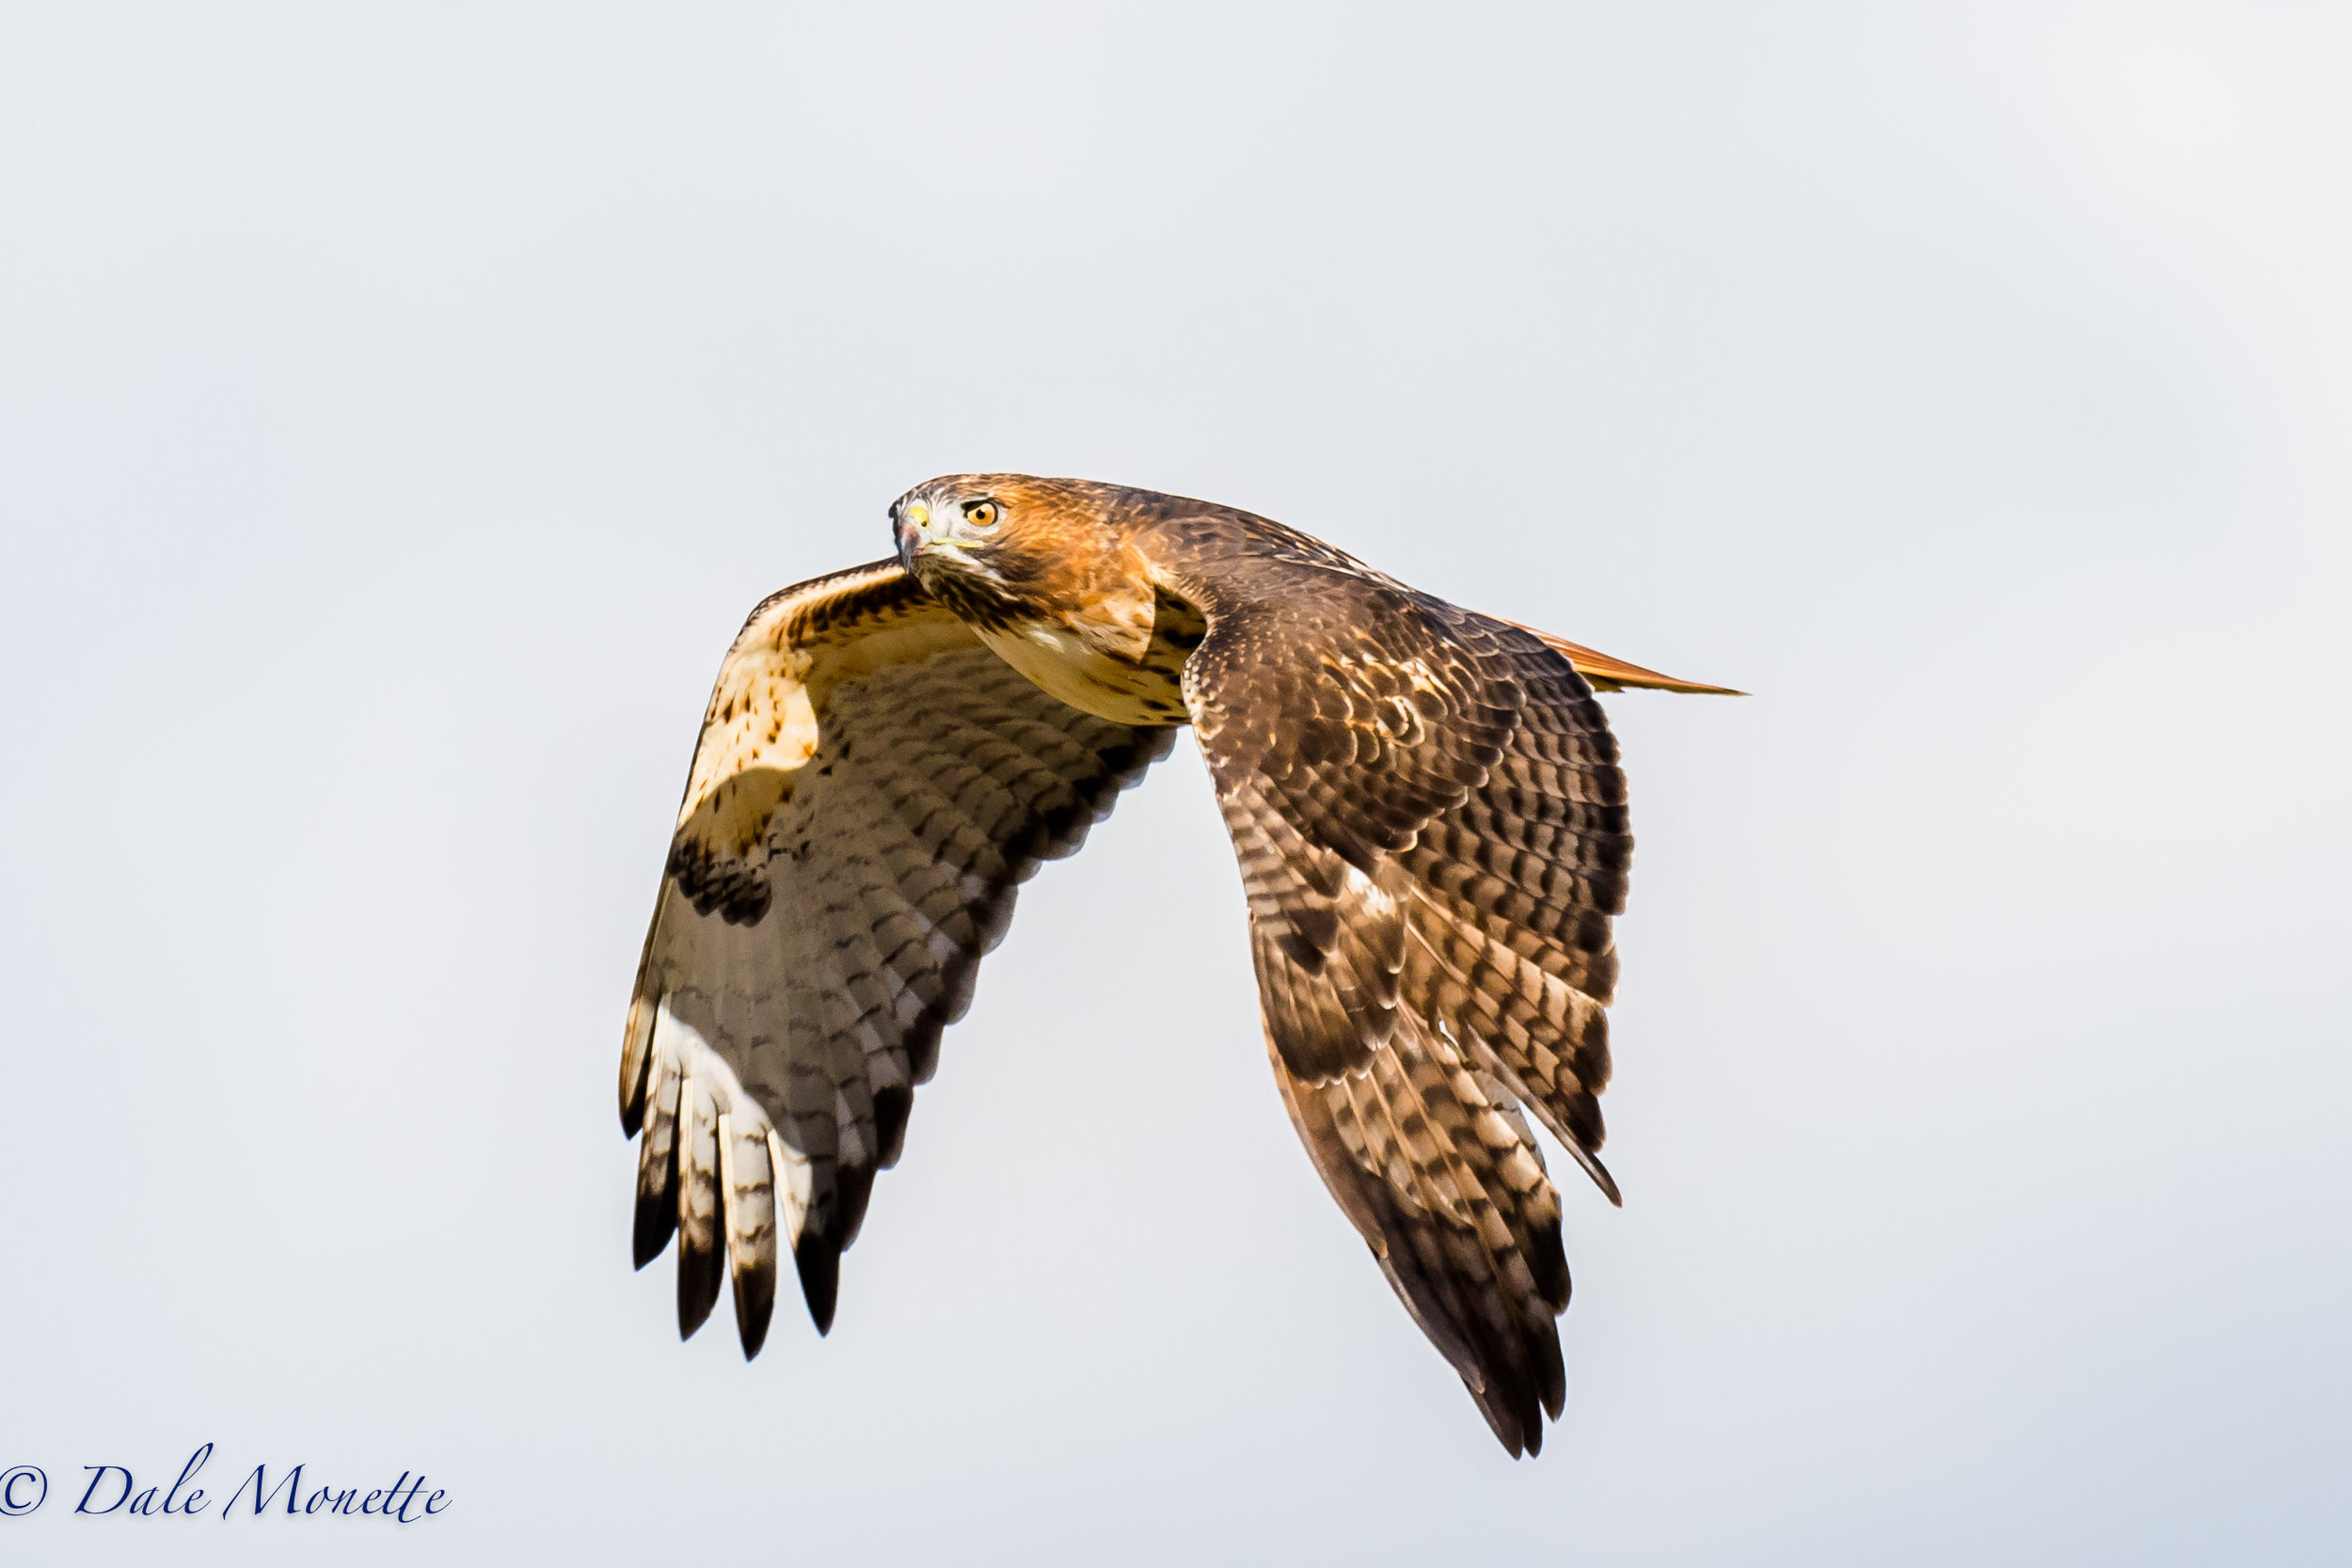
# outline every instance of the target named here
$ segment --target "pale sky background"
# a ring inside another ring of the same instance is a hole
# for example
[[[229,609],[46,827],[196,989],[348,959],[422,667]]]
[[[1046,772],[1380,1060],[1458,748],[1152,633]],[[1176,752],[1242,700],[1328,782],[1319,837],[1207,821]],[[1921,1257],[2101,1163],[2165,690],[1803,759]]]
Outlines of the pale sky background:
[[[2342,7],[2010,5],[1100,7],[15,5],[0,14],[0,981],[4,981],[0,1459],[50,1472],[49,1504],[0,1527],[9,1561],[1876,1564],[2333,1563],[2352,1528],[2352,1019],[2345,999],[2352,370],[2352,23]],[[1189,745],[1025,896],[850,1256],[830,1339],[787,1298],[762,1358],[742,1363],[727,1307],[681,1348],[670,1257],[634,1275],[613,1072],[624,1003],[708,680],[744,611],[770,589],[887,552],[884,504],[915,480],[971,467],[1095,476],[1235,502],[1322,535],[1422,587],[1753,698],[1614,697],[1640,835],[1608,1110],[1624,1211],[1567,1180],[1569,1407],[1539,1460],[1512,1464],[1390,1292],[1294,1142],[1262,1057],[1233,862]],[[75,1519],[86,1464],[164,1481],[205,1440],[215,1502],[257,1461],[369,1489],[421,1468],[453,1504],[434,1522]]]

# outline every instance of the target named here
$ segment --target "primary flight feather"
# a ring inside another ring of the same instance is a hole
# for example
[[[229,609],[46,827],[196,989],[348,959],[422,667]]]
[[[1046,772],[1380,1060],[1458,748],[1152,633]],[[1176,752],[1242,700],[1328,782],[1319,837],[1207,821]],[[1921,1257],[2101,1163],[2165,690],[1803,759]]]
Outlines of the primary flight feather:
[[[914,1097],[1037,863],[1071,852],[1189,721],[1195,728],[1241,867],[1265,1035],[1278,1088],[1313,1164],[1415,1320],[1454,1368],[1505,1448],[1534,1453],[1565,1393],[1555,1319],[1570,1296],[1557,1197],[1522,1108],[1551,1132],[1613,1203],[1597,1099],[1610,1074],[1605,1012],[1617,972],[1609,919],[1623,908],[1630,844],[1615,746],[1593,689],[1710,691],[1419,593],[1299,532],[1233,509],[1106,483],[964,474],[920,484],[890,508],[898,556],[774,594],[755,609],[723,661],[697,746],[629,1010],[619,1078],[623,1126],[641,1142],[634,1256],[642,1268],[677,1234],[680,1331],[704,1323],[728,1276],[746,1356],[761,1348],[786,1249],[819,1331],[832,1323],[841,1252],[855,1239],[876,1173],[898,1159]]]

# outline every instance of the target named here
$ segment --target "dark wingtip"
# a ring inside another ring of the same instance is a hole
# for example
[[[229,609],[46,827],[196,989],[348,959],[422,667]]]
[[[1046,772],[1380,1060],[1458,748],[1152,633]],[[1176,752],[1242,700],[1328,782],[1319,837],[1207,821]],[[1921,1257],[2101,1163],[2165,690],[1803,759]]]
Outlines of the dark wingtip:
[[[866,1213],[878,1167],[869,1164],[838,1165],[836,1178],[840,1218],[837,1225],[836,1251],[845,1251],[855,1242]]]
[[[626,1138],[636,1138],[642,1130],[652,1069],[653,1053],[649,1042],[643,1052],[643,1058],[633,1083],[625,1085],[619,1109],[622,1131]]]
[[[677,1277],[677,1307],[681,1340],[688,1339],[707,1322],[716,1303],[720,1289],[723,1252],[722,1248],[699,1249],[685,1245],[682,1241]]]
[[[1593,1163],[1593,1168],[1601,1190],[1614,1208],[1623,1208],[1623,1196],[1612,1175],[1596,1158]]]
[[[1537,1392],[1543,1416],[1557,1420],[1564,1411],[1565,1394],[1565,1363],[1556,1325],[1548,1323],[1533,1336],[1532,1351],[1538,1379]]]
[[[1539,1296],[1554,1314],[1565,1310],[1572,1296],[1572,1278],[1559,1222],[1533,1228],[1528,1238],[1525,1256]]]
[[[905,1132],[912,1107],[912,1091],[905,1086],[891,1086],[875,1089],[872,1095],[878,1139],[881,1148],[878,1165],[884,1167],[895,1165],[902,1151]]]
[[[839,1249],[829,1237],[805,1233],[794,1253],[794,1262],[812,1320],[820,1336],[829,1334],[834,1316],[838,1288]]]
[[[666,1179],[658,1188],[647,1183],[641,1171],[632,1237],[633,1268],[642,1270],[663,1251],[675,1228],[676,1218],[675,1160],[675,1148],[664,1173]]]
[[[1568,1151],[1596,1185],[1614,1207],[1623,1208],[1622,1195],[1615,1181],[1592,1147],[1573,1136],[1565,1141]]]
[[[1491,1405],[1486,1398],[1479,1398],[1480,1408],[1496,1438],[1514,1461],[1521,1458],[1528,1449],[1522,1433],[1501,1410]]]
[[[755,1359],[762,1349],[771,1322],[776,1288],[775,1275],[771,1267],[762,1266],[737,1276],[735,1283],[735,1304],[739,1337],[746,1362]]]
[[[668,1243],[670,1230],[648,1222],[645,1207],[641,1206],[632,1239],[633,1269],[641,1271],[660,1255]]]

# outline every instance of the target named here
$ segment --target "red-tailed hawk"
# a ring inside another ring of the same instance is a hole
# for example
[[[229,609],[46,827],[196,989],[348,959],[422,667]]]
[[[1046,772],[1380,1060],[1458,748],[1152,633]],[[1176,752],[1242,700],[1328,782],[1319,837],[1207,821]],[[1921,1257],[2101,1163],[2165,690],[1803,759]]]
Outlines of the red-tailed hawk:
[[[1303,534],[1231,508],[1098,483],[968,474],[920,484],[890,508],[898,558],[803,583],[759,604],[723,660],[694,756],[627,1022],[619,1082],[623,1127],[642,1140],[634,1248],[640,1268],[677,1234],[680,1331],[702,1325],[728,1272],[745,1355],[762,1346],[784,1244],[819,1331],[834,1318],[840,1254],[856,1237],[876,1173],[898,1160],[915,1087],[932,1075],[942,1032],[970,1004],[977,964],[1007,930],[1017,886],[1044,860],[1068,854],[1191,722],[1240,861],[1265,1035],[1278,1087],[1314,1165],[1415,1320],[1454,1366],[1504,1447],[1533,1453],[1565,1396],[1556,1319],[1570,1298],[1558,1201],[1522,1107],[1550,1131],[1613,1203],[1597,1098],[1611,1072],[1604,1015],[1617,971],[1609,919],[1623,907],[1630,848],[1622,774],[1595,688],[1709,691],[1419,593]]]

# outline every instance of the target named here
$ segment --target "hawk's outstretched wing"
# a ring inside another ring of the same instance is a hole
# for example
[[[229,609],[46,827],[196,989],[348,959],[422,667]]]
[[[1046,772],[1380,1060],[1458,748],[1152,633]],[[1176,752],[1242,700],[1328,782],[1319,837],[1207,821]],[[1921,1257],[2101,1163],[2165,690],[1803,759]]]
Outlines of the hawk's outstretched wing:
[[[634,1254],[641,1268],[679,1233],[679,1326],[691,1336],[715,1305],[723,1264],[731,1260],[739,1328],[747,1356],[760,1349],[773,1303],[779,1231],[792,1248],[807,1305],[821,1332],[834,1316],[839,1255],[856,1235],[875,1173],[898,1158],[914,1087],[931,1076],[942,1029],[968,1005],[978,961],[1007,929],[1016,887],[1042,860],[1067,854],[1169,745],[1172,731],[1114,724],[1061,704],[1016,673],[892,562],[824,577],[771,596],[755,610],[723,662],[700,737],[628,1015],[619,1081],[624,1129],[642,1137]]]
[[[1209,632],[1184,671],[1184,693],[1242,865],[1266,1030],[1285,1102],[1316,1166],[1418,1323],[1453,1363],[1507,1449],[1538,1449],[1544,1413],[1558,1416],[1565,1391],[1555,1319],[1570,1294],[1557,1200],[1519,1106],[1528,1105],[1614,1201],[1616,1188],[1597,1157],[1604,1132],[1597,1097],[1610,1075],[1605,1014],[1616,970],[1609,918],[1622,908],[1630,847],[1616,749],[1587,681],[1540,636],[1406,588],[1314,542],[1251,519],[1249,550],[1196,548],[1162,577],[1205,613]]]

